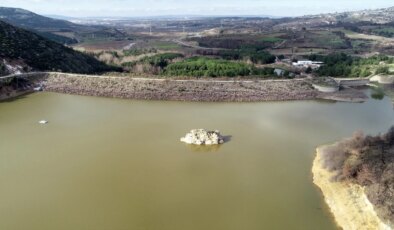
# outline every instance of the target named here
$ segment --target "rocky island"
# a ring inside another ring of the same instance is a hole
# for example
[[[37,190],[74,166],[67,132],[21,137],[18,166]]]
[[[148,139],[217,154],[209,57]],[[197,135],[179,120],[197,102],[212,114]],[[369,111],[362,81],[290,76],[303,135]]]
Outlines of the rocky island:
[[[374,137],[370,136],[365,136],[361,133],[354,134],[352,138],[341,141],[333,145],[318,148],[316,157],[314,161],[312,170],[314,183],[320,188],[324,196],[325,200],[333,214],[338,225],[345,229],[393,229],[394,225],[394,127],[385,134]]]
[[[221,132],[217,130],[215,131],[207,131],[204,129],[194,129],[187,133],[186,136],[181,138],[180,141],[188,144],[201,145],[214,145],[223,144],[224,142],[224,137],[219,133]]]

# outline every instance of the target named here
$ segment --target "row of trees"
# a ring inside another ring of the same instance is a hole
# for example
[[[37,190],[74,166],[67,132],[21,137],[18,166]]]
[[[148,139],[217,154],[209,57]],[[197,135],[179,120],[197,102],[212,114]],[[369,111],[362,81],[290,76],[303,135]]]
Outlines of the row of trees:
[[[389,67],[385,65],[394,63],[394,58],[383,55],[378,55],[367,58],[363,58],[355,57],[342,53],[334,53],[326,56],[316,55],[310,55],[308,59],[315,61],[321,61],[325,64],[317,70],[317,74],[324,76],[328,76],[339,77],[343,76],[350,77],[366,77],[372,75],[373,73],[378,74],[389,74]]]
[[[146,48],[144,49],[134,49],[124,50],[123,53],[124,56],[137,56],[145,54],[153,53],[157,53],[159,51],[155,48]]]
[[[186,76],[203,77],[201,76],[212,77],[225,76],[229,77],[242,76],[246,76],[251,75],[251,68],[249,65],[242,63],[238,63],[215,59],[204,58],[200,57],[195,57],[197,58],[192,58],[179,62],[171,64],[165,69],[164,74],[170,76]]]
[[[394,37],[394,32],[384,30],[381,30],[376,32],[377,34],[377,35],[385,37],[389,37],[390,38]]]
[[[184,57],[182,54],[178,53],[164,53],[162,54],[158,54],[151,56],[146,56],[143,58],[139,60],[129,62],[125,62],[121,64],[123,68],[127,69],[126,70],[138,73],[151,74],[161,74],[166,67],[171,63],[173,63],[176,59],[180,59]]]
[[[159,54],[152,56],[147,56],[139,61],[153,66],[158,67],[162,69],[166,67],[169,63],[175,59],[185,57],[181,54],[177,53],[162,53],[164,54]]]
[[[219,52],[219,56],[224,59],[229,60],[244,60],[246,59],[251,61],[252,63],[257,64],[267,64],[274,63],[276,58],[275,56],[266,51],[250,48],[249,49],[243,48],[244,49],[234,50],[224,50]]]

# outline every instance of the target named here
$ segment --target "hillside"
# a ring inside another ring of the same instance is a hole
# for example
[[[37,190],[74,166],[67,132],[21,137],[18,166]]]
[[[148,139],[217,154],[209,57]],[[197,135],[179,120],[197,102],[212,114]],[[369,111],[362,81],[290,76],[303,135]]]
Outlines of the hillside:
[[[0,19],[13,25],[25,28],[32,29],[40,31],[50,31],[54,29],[59,30],[74,30],[79,28],[82,26],[63,20],[55,19],[47,17],[42,16],[26,10],[17,8],[0,7]]]
[[[127,35],[116,30],[102,26],[98,26],[80,25],[64,20],[51,18],[40,15],[24,9],[16,8],[0,7],[0,20],[1,20],[10,24],[36,33],[50,40],[63,44],[74,44],[80,41],[95,39],[110,38],[117,39],[127,37]]]
[[[104,64],[92,57],[74,50],[52,41],[46,39],[36,34],[26,30],[18,28],[4,22],[0,21],[0,59],[5,59],[9,61],[19,61],[35,70],[46,71],[57,71],[79,73],[95,73],[113,70],[113,68]]]
[[[23,28],[39,34],[40,35],[46,38],[61,44],[72,44],[77,43],[76,39],[72,37],[63,36],[53,33],[56,32],[61,32],[59,31],[67,32],[81,30],[83,26],[78,25],[67,21],[63,20],[54,19],[42,16],[29,11],[23,9],[15,8],[0,7],[0,20],[4,21],[15,26]]]

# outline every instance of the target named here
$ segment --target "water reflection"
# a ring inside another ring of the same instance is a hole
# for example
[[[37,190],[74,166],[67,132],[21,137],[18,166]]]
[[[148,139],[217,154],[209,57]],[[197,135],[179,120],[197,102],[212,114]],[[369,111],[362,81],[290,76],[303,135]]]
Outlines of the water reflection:
[[[188,144],[189,149],[194,152],[217,152],[223,145],[224,144],[215,145],[198,145]],[[225,144],[231,141],[232,137],[231,135],[226,135],[228,136],[223,136],[224,143]]]
[[[219,152],[217,151],[221,148],[222,144],[218,145],[197,145],[189,144],[187,145],[190,150],[194,152]]]
[[[390,98],[391,98],[394,107],[394,85],[392,84],[388,85],[376,84],[372,91],[371,97],[375,99],[380,99],[381,94],[384,94],[382,98],[383,100],[384,96],[386,96]]]
[[[371,92],[370,97],[376,100],[383,100],[385,96],[385,93],[383,89],[379,87],[375,87],[377,88],[372,88]]]

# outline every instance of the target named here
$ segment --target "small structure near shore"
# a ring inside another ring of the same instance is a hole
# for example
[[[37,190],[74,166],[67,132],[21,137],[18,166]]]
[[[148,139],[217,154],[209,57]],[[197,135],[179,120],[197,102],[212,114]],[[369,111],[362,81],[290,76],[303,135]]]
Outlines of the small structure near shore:
[[[43,91],[43,89],[42,85],[39,85],[33,88],[33,90],[37,92]]]
[[[319,77],[321,78],[316,78],[312,80],[312,86],[317,90],[320,92],[327,93],[331,93],[338,92],[339,90],[340,85],[332,78],[328,77]]]
[[[194,129],[187,133],[186,136],[181,138],[180,141],[188,144],[201,145],[214,145],[223,144],[224,142],[224,137],[219,133],[221,132],[217,130],[215,131],[207,131],[204,129]]]
[[[394,75],[387,76],[385,75],[376,75],[370,78],[371,83],[372,82],[376,82],[380,84],[391,85],[389,84],[394,84]]]

